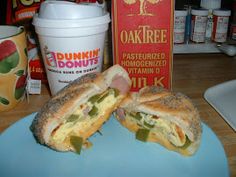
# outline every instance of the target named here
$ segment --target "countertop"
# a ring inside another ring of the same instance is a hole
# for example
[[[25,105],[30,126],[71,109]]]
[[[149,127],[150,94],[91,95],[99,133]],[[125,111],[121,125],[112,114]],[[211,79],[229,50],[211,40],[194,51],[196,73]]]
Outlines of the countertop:
[[[227,156],[230,168],[231,176],[236,177],[236,133],[212,107],[207,103],[203,97],[205,90],[210,87],[215,85],[229,80],[236,79],[236,58],[229,57],[223,54],[188,54],[184,55],[174,55],[173,66],[173,78],[172,87],[173,91],[176,91],[184,93],[192,99],[199,111],[203,122],[207,124],[215,133],[218,137],[222,143],[225,149]],[[20,103],[13,109],[9,111],[0,113],[0,132],[2,132],[12,124],[18,120],[34,112],[38,111],[43,104],[50,98],[50,93],[47,85],[42,85],[42,93],[39,95],[30,95],[28,103],[26,99]]]

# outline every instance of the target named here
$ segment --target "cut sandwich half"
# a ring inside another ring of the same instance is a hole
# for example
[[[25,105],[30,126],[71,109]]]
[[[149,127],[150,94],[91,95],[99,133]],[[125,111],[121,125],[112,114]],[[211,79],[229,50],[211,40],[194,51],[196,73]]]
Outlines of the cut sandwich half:
[[[138,140],[145,141],[156,142],[162,145],[168,149],[175,151],[183,155],[189,156],[194,154],[197,150],[200,144],[202,131],[201,124],[198,111],[189,98],[184,95],[180,93],[174,93],[162,88],[154,86],[143,87],[138,93],[130,93],[124,101],[120,105],[120,106],[115,113],[116,117],[123,126],[127,128],[131,131],[135,133]]]
[[[38,113],[32,123],[31,128],[32,131],[39,143],[46,145],[55,150],[60,151],[72,151],[80,153],[82,146],[86,144],[88,138],[101,128],[104,122],[108,120],[111,114],[128,94],[131,84],[128,74],[120,65],[115,65],[102,73],[94,73],[86,75],[74,81],[70,84],[60,91],[45,104]]]

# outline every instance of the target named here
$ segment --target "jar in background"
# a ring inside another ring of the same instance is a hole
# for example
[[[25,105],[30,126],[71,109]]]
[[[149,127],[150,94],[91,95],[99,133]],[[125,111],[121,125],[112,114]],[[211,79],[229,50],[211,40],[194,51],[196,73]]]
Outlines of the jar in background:
[[[186,22],[187,10],[175,10],[174,15],[175,19],[174,17],[174,42],[175,44],[179,44],[184,43],[185,39],[185,26]]]
[[[232,23],[231,26],[230,33],[230,37],[232,40],[236,40],[236,23]]]
[[[191,12],[191,33],[190,37],[191,41],[198,43],[202,43],[205,42],[206,27],[207,23],[208,15],[208,10],[202,9],[192,9]]]
[[[204,9],[207,9],[208,11],[208,17],[206,29],[206,41],[211,41],[211,38],[213,26],[213,10],[218,9],[222,8],[221,7],[221,0],[201,0],[200,7]]]
[[[223,43],[221,42],[226,42],[227,36],[228,27],[229,23],[229,16],[231,15],[231,11],[229,10],[214,10],[213,13],[213,24],[212,39],[214,42],[218,42]]]

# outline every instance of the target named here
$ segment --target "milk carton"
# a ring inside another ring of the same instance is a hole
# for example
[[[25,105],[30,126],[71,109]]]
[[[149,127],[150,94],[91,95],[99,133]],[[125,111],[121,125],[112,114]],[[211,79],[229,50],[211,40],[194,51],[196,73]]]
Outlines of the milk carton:
[[[113,58],[114,64],[121,64],[128,72],[132,81],[132,86],[131,91],[137,91],[141,88],[147,85],[155,85],[164,87],[169,89],[171,88],[173,51],[173,24],[174,2],[170,0],[113,0],[112,7],[112,21],[113,43]]]

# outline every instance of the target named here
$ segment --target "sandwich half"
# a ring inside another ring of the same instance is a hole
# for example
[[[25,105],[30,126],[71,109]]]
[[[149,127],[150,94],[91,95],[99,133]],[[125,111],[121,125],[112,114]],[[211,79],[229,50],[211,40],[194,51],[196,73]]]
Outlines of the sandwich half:
[[[36,116],[31,125],[31,129],[38,142],[58,151],[72,151],[80,153],[82,147],[87,144],[87,139],[101,128],[104,122],[108,120],[112,112],[117,108],[120,103],[127,95],[131,86],[131,82],[127,72],[119,65],[114,65],[102,73],[92,73],[84,76],[74,81],[60,91],[47,102],[36,115]]]
[[[118,108],[115,113],[116,117],[122,125],[131,131],[135,133],[137,139],[142,141],[155,142],[160,144],[166,148],[177,152],[183,155],[188,156],[193,155],[197,150],[200,144],[201,140],[201,136],[202,132],[201,123],[198,111],[189,98],[184,95],[180,93],[174,93],[167,90],[163,88],[155,86],[148,86],[143,88],[137,93],[130,93],[123,101]]]

